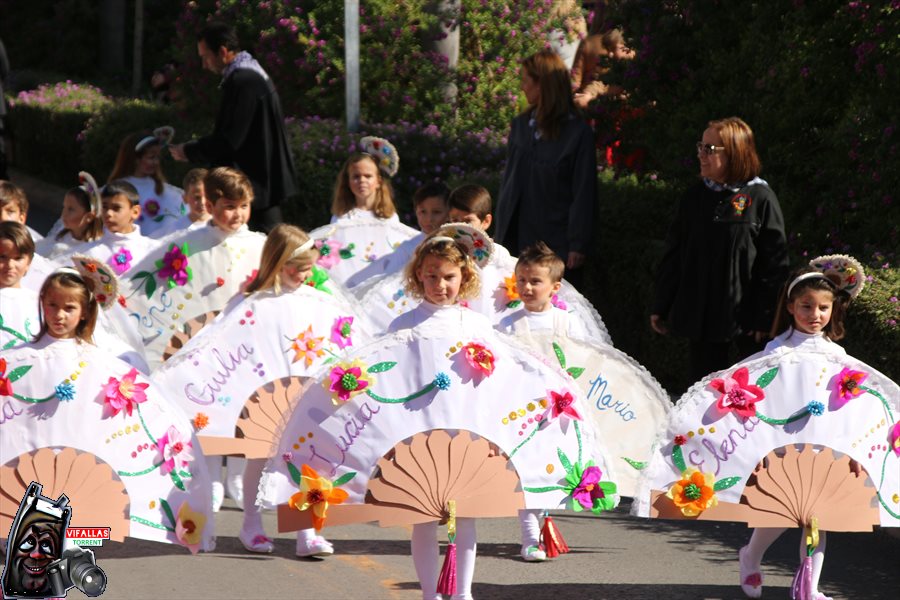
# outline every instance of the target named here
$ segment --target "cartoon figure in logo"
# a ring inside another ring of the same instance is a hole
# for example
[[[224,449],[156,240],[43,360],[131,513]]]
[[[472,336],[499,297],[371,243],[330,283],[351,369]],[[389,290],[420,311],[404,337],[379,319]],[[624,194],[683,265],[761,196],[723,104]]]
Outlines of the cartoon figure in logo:
[[[68,505],[68,498],[63,494],[55,501],[42,495],[42,486],[32,481],[21,502],[9,534],[9,543],[5,568],[1,580],[4,599],[60,597],[65,596],[67,590],[75,586],[91,598],[102,594],[106,586],[106,575],[96,564],[92,552],[73,547],[63,552],[65,537],[72,510]]]

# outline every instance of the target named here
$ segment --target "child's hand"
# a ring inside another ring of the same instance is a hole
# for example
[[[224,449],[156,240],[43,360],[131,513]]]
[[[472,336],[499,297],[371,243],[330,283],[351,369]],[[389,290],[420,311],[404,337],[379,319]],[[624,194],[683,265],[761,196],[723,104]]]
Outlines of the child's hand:
[[[583,109],[587,108],[590,103],[592,99],[588,94],[584,93],[576,93],[573,98],[575,105],[579,108]]]

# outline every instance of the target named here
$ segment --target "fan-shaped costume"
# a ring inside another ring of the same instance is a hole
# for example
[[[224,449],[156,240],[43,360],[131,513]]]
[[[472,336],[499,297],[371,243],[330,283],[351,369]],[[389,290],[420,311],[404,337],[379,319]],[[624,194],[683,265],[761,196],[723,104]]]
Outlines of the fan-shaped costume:
[[[0,288],[0,351],[32,341],[40,329],[38,295],[36,291],[24,287],[18,288]]]
[[[132,367],[98,347],[72,339],[56,339],[46,334],[39,342],[0,353],[0,399],[3,417],[0,422],[0,530],[7,531],[22,493],[33,478],[52,491],[56,482],[66,482],[62,489],[76,508],[73,525],[110,525],[112,539],[122,541],[125,536],[182,544],[192,549],[211,550],[214,545],[210,485],[200,447],[186,418]],[[88,515],[96,515],[97,521],[87,522]]]

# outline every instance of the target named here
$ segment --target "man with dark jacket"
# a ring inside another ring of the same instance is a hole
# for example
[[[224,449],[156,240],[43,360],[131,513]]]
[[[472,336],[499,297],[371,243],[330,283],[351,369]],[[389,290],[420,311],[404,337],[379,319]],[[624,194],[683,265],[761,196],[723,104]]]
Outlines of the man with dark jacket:
[[[213,21],[207,24],[198,36],[198,53],[205,69],[222,75],[222,99],[212,134],[199,139],[170,147],[171,154],[176,160],[207,164],[212,167],[227,166],[241,170],[247,175],[253,187],[255,196],[249,225],[251,229],[267,232],[282,220],[280,203],[297,192],[294,165],[284,129],[284,120],[279,97],[273,83],[261,66],[250,54],[241,50],[235,30],[225,23]]]

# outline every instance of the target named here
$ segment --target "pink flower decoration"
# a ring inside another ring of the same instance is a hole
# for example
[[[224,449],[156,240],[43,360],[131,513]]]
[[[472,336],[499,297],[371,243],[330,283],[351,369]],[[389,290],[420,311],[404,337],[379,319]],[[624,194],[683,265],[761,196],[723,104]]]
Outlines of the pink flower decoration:
[[[491,349],[482,343],[478,343],[473,341],[465,345],[462,350],[469,365],[484,375],[489,376],[494,372],[496,359]]]
[[[315,337],[312,330],[312,325],[309,325],[307,329],[299,334],[293,339],[291,347],[295,352],[292,364],[304,359],[306,367],[310,367],[316,359],[322,357],[325,351],[322,347],[323,337]]]
[[[373,379],[370,374],[363,375],[364,366],[361,362],[355,360],[348,365],[340,365],[333,367],[329,375],[330,381],[329,391],[332,393],[332,402],[337,405],[341,402],[346,402],[353,396],[362,392],[367,388],[374,383]]]
[[[344,317],[339,317],[335,320],[331,329],[331,341],[337,345],[341,349],[352,345],[352,341],[351,337],[352,331],[351,327],[354,319],[351,315]]]
[[[861,395],[865,392],[861,385],[868,377],[867,373],[860,371],[856,371],[849,368],[845,367],[832,379],[830,386],[832,390],[832,402],[835,409],[839,409],[849,401]]]
[[[551,304],[556,307],[562,310],[567,310],[567,305],[565,302],[558,294],[554,294],[551,299]]]
[[[107,383],[104,387],[105,402],[112,410],[112,416],[116,415],[124,409],[128,416],[132,416],[132,411],[135,404],[146,402],[146,395],[145,390],[149,387],[149,383],[137,383],[136,380],[138,374],[137,369],[133,368],[120,380],[110,377]]]
[[[133,257],[129,250],[124,247],[111,256],[108,262],[113,269],[120,275],[126,271],[131,267],[131,261]]]
[[[566,415],[577,420],[582,420],[582,417],[576,409],[574,405],[575,400],[572,394],[567,390],[563,390],[563,394],[552,390],[548,390],[547,397],[550,403],[551,418],[555,419],[561,415]]]
[[[158,270],[158,277],[164,280],[168,279],[169,287],[182,286],[192,279],[192,272],[188,264],[188,257],[186,253],[187,244],[185,244],[183,249],[173,244],[161,261],[157,261]]]
[[[342,242],[335,240],[318,240],[315,244],[319,251],[319,257],[315,263],[323,268],[330,269],[341,261],[340,250],[342,246]]]
[[[160,210],[160,206],[159,202],[155,199],[148,199],[144,204],[143,212],[147,214],[149,217],[153,217],[157,215]]]
[[[576,501],[585,509],[590,510],[593,508],[594,500],[604,498],[605,494],[599,484],[602,474],[601,468],[595,466],[589,466],[583,470],[582,478],[579,483],[572,492],[572,499]]]
[[[891,428],[889,431],[889,438],[890,446],[893,451],[896,455],[900,456],[900,420],[898,420]]]
[[[157,439],[157,449],[163,461],[160,467],[161,473],[165,475],[177,468],[185,468],[193,458],[191,451],[192,449],[192,444],[189,437],[183,436],[174,426],[170,426],[164,435]]]
[[[745,418],[755,416],[756,412],[755,403],[765,399],[765,394],[759,386],[748,383],[749,373],[747,367],[741,367],[734,372],[733,376],[727,376],[721,379],[713,379],[709,385],[714,389],[722,394],[717,401],[717,407],[724,412],[730,410]]]

